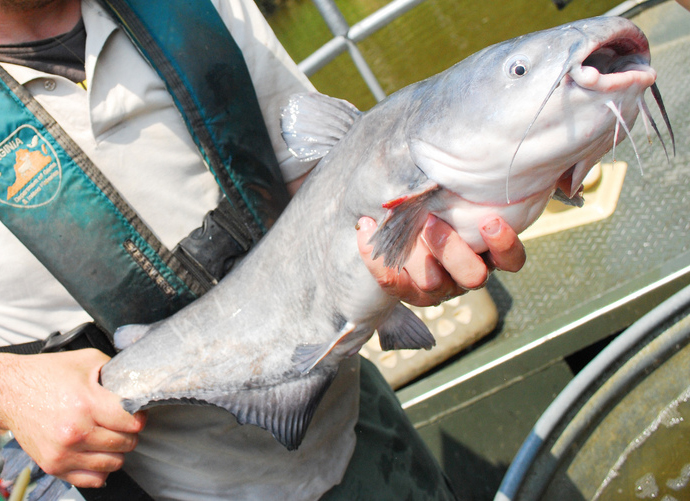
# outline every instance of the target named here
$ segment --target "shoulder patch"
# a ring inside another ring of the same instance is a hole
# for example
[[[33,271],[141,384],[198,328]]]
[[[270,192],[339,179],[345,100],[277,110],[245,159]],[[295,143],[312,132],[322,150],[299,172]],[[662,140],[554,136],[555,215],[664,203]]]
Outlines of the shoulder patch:
[[[16,207],[28,208],[46,205],[54,199],[59,190],[62,177],[61,163],[56,152],[51,145],[36,128],[29,125],[22,125],[0,142],[0,203]]]

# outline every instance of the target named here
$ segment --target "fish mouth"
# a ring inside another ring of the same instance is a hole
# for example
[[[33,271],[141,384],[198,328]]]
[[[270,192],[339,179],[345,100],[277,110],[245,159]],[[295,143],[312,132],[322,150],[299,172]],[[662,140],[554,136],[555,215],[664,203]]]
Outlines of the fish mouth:
[[[656,72],[650,65],[650,55],[649,44],[645,35],[637,26],[626,20],[616,21],[612,18],[602,18],[588,21],[592,23],[571,25],[566,28],[580,33],[582,37],[580,42],[573,45],[562,69],[525,132],[516,149],[511,160],[506,178],[506,202],[510,205],[510,173],[516,157],[525,139],[555,91],[562,86],[569,87],[576,86],[588,93],[595,93],[599,96],[593,101],[599,101],[612,111],[617,123],[613,147],[617,141],[619,124],[630,135],[621,110],[630,110],[629,100],[643,94],[645,89],[651,87],[664,116],[665,121],[670,128],[662,103],[656,97],[655,86]],[[588,171],[594,163],[591,158],[579,161],[569,168],[557,181],[556,189],[563,193],[574,205],[580,205],[579,195],[581,184]],[[601,33],[603,19],[605,23],[606,34]],[[585,101],[592,102],[590,94]],[[617,29],[610,28],[615,22]],[[643,103],[636,104],[642,109]],[[647,117],[651,122],[651,117],[647,112]]]
[[[650,52],[647,38],[640,29],[633,25],[617,32],[605,39],[597,42],[586,50],[581,63],[571,68],[566,74],[575,84],[584,89],[608,95],[634,87],[645,89],[654,85],[657,76],[656,72],[650,65]],[[582,183],[588,172],[594,162],[583,160],[566,170],[556,184],[556,188],[562,192],[572,205],[581,206],[583,202],[582,195]]]
[[[628,88],[635,85],[645,88],[650,87],[656,80],[656,72],[650,65],[650,54],[648,40],[637,27],[633,26],[616,33],[604,40],[597,43],[587,51],[588,55],[583,59],[581,64],[571,69],[568,74],[573,81],[582,88],[598,92],[609,93]]]

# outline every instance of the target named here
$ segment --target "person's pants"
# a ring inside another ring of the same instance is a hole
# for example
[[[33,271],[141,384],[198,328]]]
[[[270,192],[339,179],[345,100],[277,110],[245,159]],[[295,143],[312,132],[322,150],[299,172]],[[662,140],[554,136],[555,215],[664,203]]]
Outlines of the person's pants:
[[[395,394],[373,363],[363,358],[361,364],[361,388],[359,420],[355,428],[357,442],[355,450],[342,482],[323,495],[322,501],[407,500],[452,500],[456,499],[449,482],[435,459],[405,414]]]

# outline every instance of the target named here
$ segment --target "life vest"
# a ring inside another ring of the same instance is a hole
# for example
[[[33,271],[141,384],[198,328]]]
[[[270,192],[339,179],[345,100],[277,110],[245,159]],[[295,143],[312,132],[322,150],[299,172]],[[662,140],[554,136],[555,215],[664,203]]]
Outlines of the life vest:
[[[0,67],[0,219],[46,267],[102,328],[111,333],[122,324],[154,322],[170,315],[206,292],[209,282],[200,275],[212,276],[183,248],[168,251],[93,164],[44,109],[7,72]],[[263,236],[289,200],[243,57],[212,3],[205,0],[99,0],[165,82],[206,164],[214,176],[225,197],[215,216],[205,223],[203,231],[220,231],[242,253]],[[229,98],[217,99],[218,94]]]

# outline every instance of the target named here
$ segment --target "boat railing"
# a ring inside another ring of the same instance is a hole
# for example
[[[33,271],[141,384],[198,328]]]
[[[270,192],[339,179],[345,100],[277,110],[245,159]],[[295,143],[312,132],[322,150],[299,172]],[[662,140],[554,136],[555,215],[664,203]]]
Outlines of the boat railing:
[[[349,25],[342,13],[333,0],[312,0],[334,37],[298,64],[299,68],[309,77],[324,67],[338,56],[347,51],[352,59],[356,68],[372,94],[378,102],[386,98],[386,93],[356,43],[364,40],[423,2],[425,0],[394,0],[357,23],[353,25]],[[627,0],[605,14],[629,16],[646,7],[664,0]]]
[[[386,97],[385,92],[357,45],[374,33],[423,2],[425,0],[394,0],[354,25],[350,26],[333,0],[312,0],[332,33],[334,37],[297,65],[307,76],[311,76],[341,54],[347,51],[352,59],[358,71],[376,100],[380,101]]]

